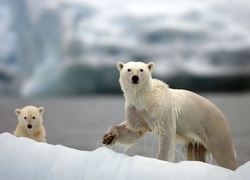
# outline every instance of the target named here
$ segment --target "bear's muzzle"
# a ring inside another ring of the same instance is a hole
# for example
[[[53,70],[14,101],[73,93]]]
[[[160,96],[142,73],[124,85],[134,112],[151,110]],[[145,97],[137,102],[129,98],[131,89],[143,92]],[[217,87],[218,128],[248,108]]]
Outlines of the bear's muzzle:
[[[30,125],[29,123],[27,126],[28,129],[31,129],[32,127],[31,123]]]
[[[139,77],[137,75],[133,75],[135,76],[132,76],[132,84],[138,84],[139,82]]]

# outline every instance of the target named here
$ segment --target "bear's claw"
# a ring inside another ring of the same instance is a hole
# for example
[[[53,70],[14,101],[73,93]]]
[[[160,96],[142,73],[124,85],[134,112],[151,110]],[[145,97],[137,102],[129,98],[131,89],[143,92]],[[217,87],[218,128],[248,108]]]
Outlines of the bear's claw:
[[[104,135],[102,140],[103,144],[110,145],[111,145],[113,141],[116,136],[114,133],[110,132],[111,133],[108,133]]]

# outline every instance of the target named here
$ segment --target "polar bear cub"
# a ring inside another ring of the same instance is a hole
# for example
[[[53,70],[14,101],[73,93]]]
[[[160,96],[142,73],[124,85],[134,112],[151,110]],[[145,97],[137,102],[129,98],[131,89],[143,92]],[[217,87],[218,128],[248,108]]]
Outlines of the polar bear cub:
[[[117,67],[120,73],[119,81],[125,98],[125,121],[118,125],[110,127],[107,132],[103,137],[102,142],[106,145],[112,145],[117,141],[124,144],[134,144],[138,138],[142,137],[147,132],[151,132],[157,135],[159,139],[158,153],[157,158],[162,160],[175,161],[175,150],[176,140],[186,146],[188,160],[196,160],[205,161],[206,152],[210,152],[218,164],[223,167],[235,170],[237,166],[231,135],[231,130],[222,112],[212,103],[208,100],[196,94],[189,91],[173,89],[169,88],[167,84],[159,80],[151,78],[151,74],[154,68],[154,63],[130,62],[126,63],[118,62]]]
[[[14,132],[12,133],[17,137],[25,137],[30,138],[36,141],[41,142],[46,142],[45,135],[45,129],[43,125],[43,120],[42,115],[44,111],[44,108],[42,107],[36,108],[38,107],[32,106],[27,106],[22,109],[16,109],[15,112],[18,118],[18,124]]]

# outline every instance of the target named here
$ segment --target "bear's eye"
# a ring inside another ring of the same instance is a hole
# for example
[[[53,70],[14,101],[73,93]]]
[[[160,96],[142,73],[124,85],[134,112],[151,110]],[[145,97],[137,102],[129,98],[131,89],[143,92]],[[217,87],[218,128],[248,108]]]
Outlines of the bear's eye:
[[[35,119],[35,116],[31,117],[34,119]]]
[[[25,119],[27,119],[26,115],[24,118]]]
[[[128,72],[132,71],[130,70],[132,69],[127,69]]]
[[[145,70],[141,69],[140,68],[140,72],[143,72]]]

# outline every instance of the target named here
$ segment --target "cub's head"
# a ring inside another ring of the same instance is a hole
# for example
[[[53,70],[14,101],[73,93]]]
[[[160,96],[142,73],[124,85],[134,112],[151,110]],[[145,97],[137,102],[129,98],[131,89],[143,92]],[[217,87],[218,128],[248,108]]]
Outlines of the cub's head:
[[[118,62],[117,65],[117,67],[120,73],[120,83],[123,89],[124,86],[131,87],[140,86],[144,84],[150,77],[151,79],[151,74],[154,68],[154,63],[150,62],[151,63],[146,64],[142,62],[127,62],[129,63]]]
[[[18,118],[19,122],[29,129],[30,129],[34,128],[37,124],[41,124],[43,120],[42,119],[42,115],[44,111],[44,108],[42,107],[36,108],[38,107],[31,106],[27,106],[22,109],[16,109],[15,112]]]

